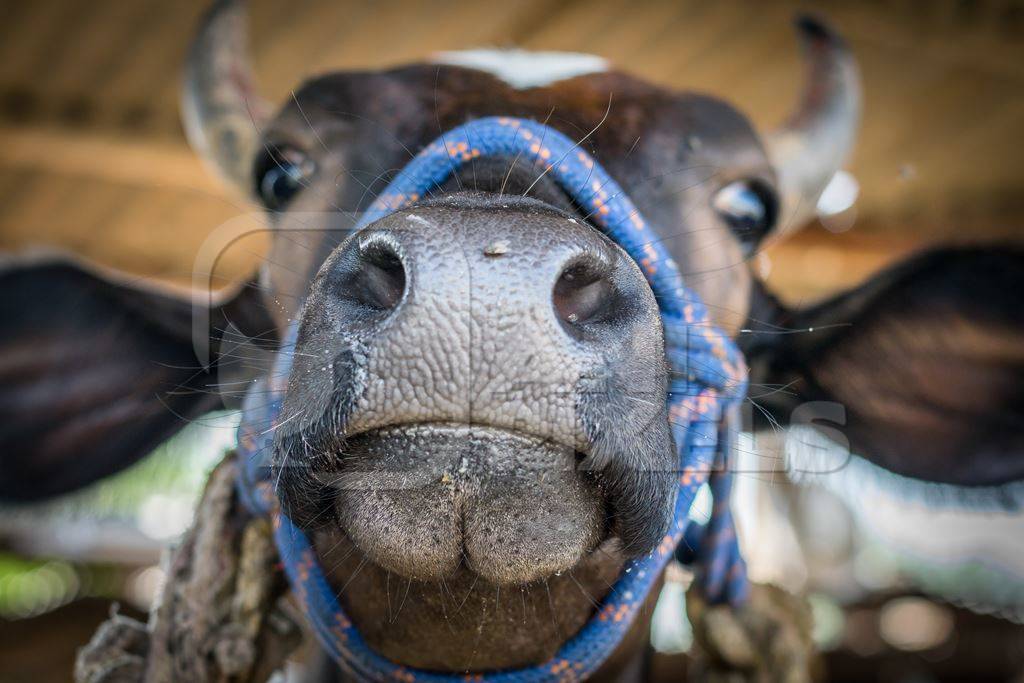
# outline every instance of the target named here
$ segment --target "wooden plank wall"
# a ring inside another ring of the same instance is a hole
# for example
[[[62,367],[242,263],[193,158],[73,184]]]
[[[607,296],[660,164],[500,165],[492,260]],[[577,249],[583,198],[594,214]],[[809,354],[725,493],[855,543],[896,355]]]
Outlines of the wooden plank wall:
[[[205,0],[39,0],[0,5],[0,248],[9,250],[39,244],[70,248],[116,267],[173,280],[187,281],[197,249],[217,225],[252,210],[209,177],[186,148],[177,117],[178,74],[185,46]],[[865,124],[851,167],[863,189],[852,228],[839,234],[816,227],[768,251],[757,265],[788,297],[810,297],[854,281],[918,245],[935,240],[1014,238],[1020,231],[1024,190],[1024,4],[1018,0],[831,2],[812,4],[848,37],[862,66],[866,88]],[[800,70],[789,19],[806,4],[793,1],[705,0],[508,0],[498,3],[451,0],[364,2],[329,0],[255,1],[252,12],[254,60],[265,94],[280,101],[303,76],[336,68],[368,68],[418,60],[436,50],[492,45],[596,52],[613,60],[618,66],[665,85],[714,93],[739,105],[764,129],[783,119],[799,87]],[[256,237],[227,255],[220,269],[226,279],[242,276],[259,260],[264,241]]]

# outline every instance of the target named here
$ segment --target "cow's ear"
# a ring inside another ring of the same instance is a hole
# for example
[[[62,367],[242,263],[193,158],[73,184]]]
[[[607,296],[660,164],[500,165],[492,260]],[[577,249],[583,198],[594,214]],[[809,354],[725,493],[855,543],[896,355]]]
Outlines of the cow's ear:
[[[992,248],[949,248],[922,253],[874,277],[860,287],[811,308],[791,311],[772,305],[771,298],[761,300],[760,311],[776,311],[767,325],[753,321],[745,343],[752,369],[752,399],[783,424],[794,420],[814,424],[824,433],[846,441],[850,452],[896,473],[916,479],[965,486],[993,486],[1024,479],[1024,251],[1018,247]]]
[[[193,349],[193,301],[189,293],[156,288],[64,258],[15,258],[0,263],[0,476],[0,500],[34,500],[74,490],[133,463],[200,414],[224,406],[217,388],[216,366],[202,367]],[[253,287],[247,286],[199,311],[209,332],[214,359],[227,343],[223,330],[234,328],[265,334],[273,328]]]

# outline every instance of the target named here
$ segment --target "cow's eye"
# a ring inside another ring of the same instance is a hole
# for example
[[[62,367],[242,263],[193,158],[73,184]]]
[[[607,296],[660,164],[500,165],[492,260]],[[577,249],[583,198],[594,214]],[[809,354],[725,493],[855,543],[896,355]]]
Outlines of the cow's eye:
[[[729,225],[741,243],[746,255],[751,254],[775,223],[777,201],[771,189],[761,182],[754,180],[739,180],[722,187],[713,197],[713,207]]]
[[[257,193],[266,207],[273,211],[280,211],[301,188],[308,184],[308,180],[315,170],[314,162],[298,150],[290,147],[277,147],[271,149],[258,163],[255,176]]]

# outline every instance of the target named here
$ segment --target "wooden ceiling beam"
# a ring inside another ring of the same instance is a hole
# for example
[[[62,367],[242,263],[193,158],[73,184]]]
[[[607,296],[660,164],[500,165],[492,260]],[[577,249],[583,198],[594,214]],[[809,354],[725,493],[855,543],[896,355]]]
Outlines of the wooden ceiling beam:
[[[204,167],[191,150],[186,145],[148,138],[134,138],[95,131],[70,130],[54,126],[20,126],[0,125],[0,166],[33,169],[62,175],[85,176],[133,186],[185,188],[224,197],[229,194]]]

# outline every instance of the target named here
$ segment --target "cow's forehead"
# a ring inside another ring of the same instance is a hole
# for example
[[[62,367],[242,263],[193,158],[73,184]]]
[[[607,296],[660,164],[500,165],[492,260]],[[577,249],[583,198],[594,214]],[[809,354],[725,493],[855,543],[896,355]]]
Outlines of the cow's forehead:
[[[473,118],[497,115],[537,120],[577,140],[625,182],[632,173],[665,172],[658,168],[664,143],[675,139],[680,149],[671,160],[678,163],[680,155],[725,167],[739,164],[745,168],[768,167],[758,136],[745,116],[725,101],[706,95],[674,92],[608,67],[602,58],[579,54],[475,51],[441,55],[446,63],[422,63],[381,71],[332,73],[307,81],[294,93],[268,131],[283,130],[289,138],[310,128],[359,130],[351,142],[358,146],[372,145],[378,157],[394,146],[404,158],[442,133]],[[567,64],[558,67],[551,55],[568,54]],[[509,55],[508,64],[498,66],[495,55]],[[645,148],[644,141],[658,141],[654,148]],[[309,140],[317,148],[324,139]]]
[[[319,173],[291,204],[296,213],[323,212],[325,207],[361,211],[392,175],[435,138],[471,119],[489,116],[510,116],[540,121],[578,141],[580,148],[595,157],[628,194],[655,231],[660,234],[685,274],[695,274],[692,284],[706,301],[740,319],[745,316],[748,276],[740,246],[711,208],[710,198],[719,187],[737,179],[752,178],[774,187],[775,177],[756,132],[744,115],[724,101],[704,95],[673,92],[616,70],[580,74],[542,86],[518,88],[483,70],[445,64],[418,64],[382,71],[332,73],[307,82],[297,90],[265,132],[269,148],[293,144],[315,159]],[[278,288],[298,294],[338,241],[329,229],[321,242],[296,252],[294,235],[275,241],[275,249],[295,251],[291,254],[275,253],[273,260],[290,263],[298,275],[281,272],[275,278]],[[306,230],[311,218],[294,219]],[[309,267],[295,268],[295,262],[308,263]]]

